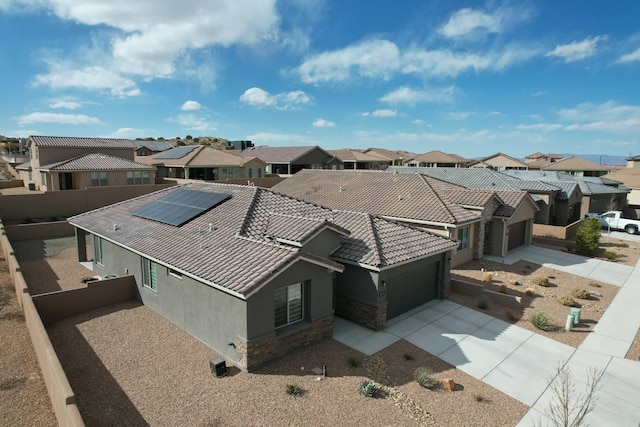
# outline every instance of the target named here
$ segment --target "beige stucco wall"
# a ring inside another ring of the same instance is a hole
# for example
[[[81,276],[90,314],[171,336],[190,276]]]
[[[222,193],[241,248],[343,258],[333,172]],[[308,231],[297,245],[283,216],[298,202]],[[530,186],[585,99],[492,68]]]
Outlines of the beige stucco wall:
[[[91,179],[91,171],[85,171],[83,172],[72,172],[73,189],[84,189],[92,186]],[[127,171],[121,170],[116,171],[107,171],[107,186],[123,186],[127,185]],[[49,184],[46,190],[49,191],[60,191],[59,173],[50,173],[51,180],[47,179]],[[152,184],[155,182],[155,173],[154,169],[149,171],[145,171],[149,173],[149,183]],[[36,188],[38,188],[38,183],[36,183]]]

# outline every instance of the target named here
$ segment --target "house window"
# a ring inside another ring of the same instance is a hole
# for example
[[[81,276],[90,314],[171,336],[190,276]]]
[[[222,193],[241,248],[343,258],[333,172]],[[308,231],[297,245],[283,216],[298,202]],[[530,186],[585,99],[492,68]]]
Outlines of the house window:
[[[91,186],[107,186],[107,172],[101,171],[103,172],[91,172]]]
[[[179,272],[173,269],[169,268],[168,269],[168,273],[169,275],[179,279],[182,279],[183,276],[182,273]]]
[[[303,282],[276,289],[275,294],[275,327],[277,328],[301,321],[304,315],[303,310]]]
[[[156,277],[157,264],[154,262],[145,258],[144,257],[142,261],[143,265],[143,285],[157,292],[157,275]]]
[[[33,181],[32,175],[32,171],[30,169],[28,172],[28,181],[31,182]]]
[[[104,242],[102,238],[100,237],[96,237],[95,256],[96,263],[100,265],[104,266]]]
[[[459,247],[458,245],[458,250],[467,249],[469,246],[469,235],[470,227],[468,226],[458,230],[458,240],[460,240]]]
[[[149,184],[149,171],[127,171],[126,173],[127,185],[140,184]]]
[[[46,186],[46,174],[43,172],[40,173],[41,177],[41,184],[42,186]]]

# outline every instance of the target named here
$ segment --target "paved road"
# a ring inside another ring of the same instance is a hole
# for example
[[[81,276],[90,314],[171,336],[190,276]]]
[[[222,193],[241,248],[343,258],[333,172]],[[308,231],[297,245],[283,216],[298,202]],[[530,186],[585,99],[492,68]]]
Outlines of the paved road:
[[[607,236],[618,239],[636,242],[640,242],[640,234],[631,235],[623,231],[613,231],[609,232],[605,229],[603,229],[601,235],[601,241],[604,242]]]

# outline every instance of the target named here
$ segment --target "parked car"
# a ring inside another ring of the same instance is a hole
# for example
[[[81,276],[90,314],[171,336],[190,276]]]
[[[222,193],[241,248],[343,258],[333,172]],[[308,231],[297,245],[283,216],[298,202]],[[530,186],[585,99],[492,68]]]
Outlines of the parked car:
[[[640,220],[625,218],[622,217],[622,211],[610,211],[602,214],[589,213],[585,216],[588,217],[595,218],[599,220],[602,227],[617,230],[623,230],[630,234],[637,234],[640,229]]]

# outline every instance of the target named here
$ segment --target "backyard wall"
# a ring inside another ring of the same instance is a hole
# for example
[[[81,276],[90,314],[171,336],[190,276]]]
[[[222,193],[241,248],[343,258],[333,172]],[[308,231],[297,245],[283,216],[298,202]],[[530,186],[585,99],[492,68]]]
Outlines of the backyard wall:
[[[576,234],[578,229],[582,223],[582,219],[575,222],[566,226],[558,226],[539,224],[533,224],[533,235],[537,237],[545,237],[558,239],[563,240],[575,240]]]
[[[48,222],[31,224],[9,225],[4,227],[8,238],[12,241],[35,239],[49,239],[63,237],[70,237],[75,235],[75,230],[72,225],[65,221],[58,221],[56,222]]]
[[[4,227],[0,221],[0,241],[16,291],[19,304],[22,308],[25,320],[52,404],[59,426],[85,426],[75,401],[75,396],[63,369],[32,299],[21,271],[10,242],[5,233]]]
[[[0,183],[0,189],[11,188],[23,187],[24,185],[23,181],[21,180],[16,180],[13,179],[9,180],[1,180]]]
[[[511,308],[521,308],[521,297],[513,295],[505,294],[485,289],[483,285],[474,283],[456,278],[451,278],[451,287],[452,291],[466,295],[477,296],[485,296],[494,303]]]

